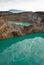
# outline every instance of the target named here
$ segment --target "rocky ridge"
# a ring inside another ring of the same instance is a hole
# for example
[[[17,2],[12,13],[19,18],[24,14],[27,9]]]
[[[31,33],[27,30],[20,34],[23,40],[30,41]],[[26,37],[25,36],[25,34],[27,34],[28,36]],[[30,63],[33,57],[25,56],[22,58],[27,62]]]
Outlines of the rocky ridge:
[[[7,13],[3,12],[0,14],[0,23],[1,25],[1,20],[3,20],[3,22],[7,24],[5,25],[2,23],[6,28],[6,25],[7,25],[7,30],[10,30],[9,31],[9,36],[8,33],[6,37],[5,34],[3,37],[1,36],[2,32],[0,34],[0,38],[4,39],[5,38],[11,37],[12,35],[15,36],[22,36],[26,34],[29,34],[35,32],[44,32],[44,12],[27,12],[17,13],[13,13],[9,12],[11,13],[5,12]],[[10,21],[21,21],[26,22],[27,21],[32,23],[32,25],[25,27],[27,26],[16,25],[8,25],[9,20]],[[3,29],[3,26],[0,25],[0,31],[1,29],[2,31],[4,30],[7,31],[5,29]],[[8,27],[9,26],[9,29]],[[5,32],[3,32],[3,33],[4,33]],[[1,28],[2,27],[2,29]]]

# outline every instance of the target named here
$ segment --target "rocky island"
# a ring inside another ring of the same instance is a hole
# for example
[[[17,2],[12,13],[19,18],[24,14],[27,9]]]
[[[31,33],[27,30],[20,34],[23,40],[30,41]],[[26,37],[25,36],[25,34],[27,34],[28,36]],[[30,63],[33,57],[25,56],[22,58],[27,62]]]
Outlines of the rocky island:
[[[23,12],[17,13],[13,13],[9,11],[0,11],[0,39],[4,39],[12,36],[21,36],[35,32],[44,32],[44,12]],[[27,24],[25,24],[26,22]],[[19,24],[19,22],[20,22],[20,23]],[[21,22],[22,22],[22,23],[21,24]],[[27,22],[28,22],[29,23],[27,23]],[[31,23],[31,24],[30,25],[30,23]]]

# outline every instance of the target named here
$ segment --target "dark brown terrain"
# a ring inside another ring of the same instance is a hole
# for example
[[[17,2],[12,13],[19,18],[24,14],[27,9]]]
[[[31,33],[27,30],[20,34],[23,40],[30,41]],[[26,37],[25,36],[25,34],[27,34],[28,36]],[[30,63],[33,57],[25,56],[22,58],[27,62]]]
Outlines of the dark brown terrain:
[[[44,12],[28,12],[16,13],[12,13],[8,11],[3,12],[2,10],[0,13],[0,39],[9,38],[7,37],[16,36],[22,36],[26,34],[29,34],[35,32],[44,32]],[[9,25],[8,22],[10,21],[22,21],[26,22],[27,21],[32,23],[33,24],[29,26],[15,25]]]

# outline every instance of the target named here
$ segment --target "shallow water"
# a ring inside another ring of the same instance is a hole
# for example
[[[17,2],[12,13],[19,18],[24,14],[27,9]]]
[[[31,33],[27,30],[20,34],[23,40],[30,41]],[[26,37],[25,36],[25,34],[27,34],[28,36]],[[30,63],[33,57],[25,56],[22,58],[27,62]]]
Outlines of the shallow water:
[[[32,24],[30,22],[26,22],[18,21],[9,21],[8,24],[10,25],[14,25],[14,24],[18,25],[29,26]]]
[[[0,49],[4,49],[0,52],[0,65],[44,65],[44,34],[43,36],[44,33],[32,33],[34,34],[30,34],[22,37],[17,38],[13,38],[9,39],[11,38],[5,40],[1,40],[0,43],[2,43],[2,46],[0,46],[5,48],[1,48]],[[3,43],[7,42],[6,43],[6,44]],[[11,41],[11,45],[10,43]],[[25,37],[25,38],[24,39],[24,37]],[[31,37],[32,37],[32,38],[31,39]],[[16,41],[16,39],[17,39],[17,40]],[[5,47],[5,46],[6,46],[7,47]]]

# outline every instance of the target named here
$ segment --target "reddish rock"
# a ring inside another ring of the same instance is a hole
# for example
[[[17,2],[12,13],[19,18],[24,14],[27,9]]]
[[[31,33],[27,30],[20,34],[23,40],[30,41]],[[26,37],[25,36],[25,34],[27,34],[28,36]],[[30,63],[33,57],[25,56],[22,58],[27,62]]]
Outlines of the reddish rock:
[[[4,20],[0,20],[0,39],[2,39],[7,38],[12,36],[12,35],[11,31],[8,25]]]
[[[9,12],[1,14],[0,15],[0,39],[2,39],[10,37],[13,35],[14,36],[21,36],[35,32],[44,32],[44,12],[29,12],[15,13],[7,13]],[[33,24],[29,26],[13,25],[8,25],[8,21],[21,21],[26,22],[24,21],[31,22]]]

